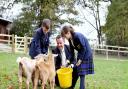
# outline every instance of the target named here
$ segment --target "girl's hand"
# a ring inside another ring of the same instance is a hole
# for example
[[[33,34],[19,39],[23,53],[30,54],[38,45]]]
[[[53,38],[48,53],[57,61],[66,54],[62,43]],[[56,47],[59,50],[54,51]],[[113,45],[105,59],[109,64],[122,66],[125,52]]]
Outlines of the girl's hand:
[[[81,64],[82,60],[79,59],[77,63],[76,62],[76,66],[79,66]]]
[[[69,68],[73,68],[74,66],[74,64],[71,64],[67,67]]]

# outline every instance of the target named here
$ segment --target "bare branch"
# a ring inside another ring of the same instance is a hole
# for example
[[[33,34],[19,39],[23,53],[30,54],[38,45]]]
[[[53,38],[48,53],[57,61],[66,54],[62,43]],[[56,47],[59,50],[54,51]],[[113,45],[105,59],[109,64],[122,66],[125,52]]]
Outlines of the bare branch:
[[[86,18],[83,12],[80,10],[83,15],[85,20],[93,27],[95,28],[93,29],[98,29],[87,19]]]

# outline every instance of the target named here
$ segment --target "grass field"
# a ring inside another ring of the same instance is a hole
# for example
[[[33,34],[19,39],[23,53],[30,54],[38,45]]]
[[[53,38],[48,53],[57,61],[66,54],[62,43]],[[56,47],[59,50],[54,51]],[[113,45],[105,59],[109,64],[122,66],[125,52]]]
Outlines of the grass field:
[[[116,59],[118,60],[104,60],[106,59],[105,57],[97,56],[94,59],[95,69],[95,73],[94,75],[90,75],[86,76],[86,89],[128,89],[128,61],[124,60],[123,61]],[[18,79],[17,75],[18,67],[16,62],[16,58],[19,56],[23,56],[25,55],[18,54],[14,54],[0,53],[0,89],[7,89],[8,86],[12,86],[13,88],[14,89],[18,89]],[[78,79],[75,89],[79,89],[79,81]],[[57,89],[61,89],[59,88],[54,88]]]

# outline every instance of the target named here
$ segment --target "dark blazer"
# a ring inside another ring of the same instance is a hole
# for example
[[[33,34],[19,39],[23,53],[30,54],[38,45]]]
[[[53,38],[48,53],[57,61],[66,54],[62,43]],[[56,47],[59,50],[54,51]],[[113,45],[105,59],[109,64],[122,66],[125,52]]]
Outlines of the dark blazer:
[[[62,59],[60,50],[56,47],[56,48],[51,51],[55,54],[59,54],[58,55],[55,59],[55,64],[56,70],[60,68],[62,65]],[[70,50],[69,46],[68,45],[64,45],[65,55],[66,55],[66,59],[70,61],[71,64],[74,64],[76,61]]]
[[[78,53],[77,56],[77,60],[80,60],[78,59],[82,60],[82,62],[80,66],[78,66],[78,73],[79,75],[92,74],[94,73],[94,67],[93,62],[92,51],[87,39],[86,38],[83,34],[77,32],[73,32],[75,33],[71,35],[74,36],[72,38],[72,42],[71,42],[70,38],[69,41],[68,39],[72,53],[74,53],[74,49],[76,49]],[[73,42],[73,44],[71,43]]]
[[[44,54],[48,52],[49,41],[50,33],[44,34],[43,30],[41,29],[43,28],[38,28],[36,31],[31,43],[30,44],[29,50],[29,54],[31,57],[32,58],[33,58],[39,54],[41,53]]]

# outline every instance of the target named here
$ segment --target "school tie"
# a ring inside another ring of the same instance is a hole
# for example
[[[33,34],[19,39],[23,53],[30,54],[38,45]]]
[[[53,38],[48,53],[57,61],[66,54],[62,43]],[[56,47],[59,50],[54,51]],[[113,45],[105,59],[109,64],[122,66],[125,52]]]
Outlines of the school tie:
[[[72,39],[71,42],[71,43],[73,47],[75,47]]]

